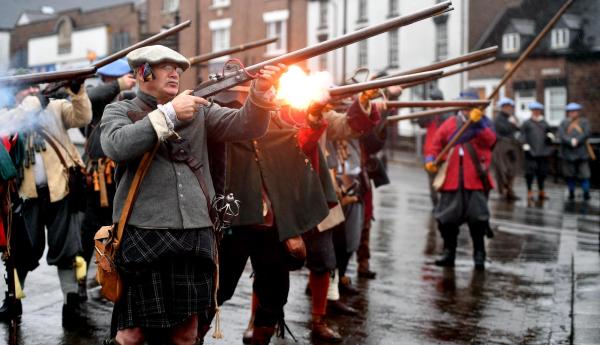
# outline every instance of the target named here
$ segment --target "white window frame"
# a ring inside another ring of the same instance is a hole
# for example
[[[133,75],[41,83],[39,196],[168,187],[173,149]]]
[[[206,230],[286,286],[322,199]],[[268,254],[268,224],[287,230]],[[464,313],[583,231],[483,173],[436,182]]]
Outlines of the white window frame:
[[[557,28],[552,30],[551,35],[551,48],[554,49],[564,49],[569,47],[569,29],[567,28]]]
[[[163,5],[162,9],[163,13],[172,13],[178,10],[179,8],[179,0],[163,0]]]
[[[358,0],[358,6],[357,13],[358,17],[357,22],[361,23],[362,22],[368,22],[368,1],[366,0]]]
[[[449,41],[448,32],[448,25],[447,21],[443,21],[436,24],[435,31],[435,53],[436,61],[440,61],[446,59],[448,56],[448,39]]]
[[[565,117],[565,109],[568,97],[567,90],[566,86],[553,86],[551,87],[546,87],[544,90],[544,107],[545,117],[548,123],[553,126],[558,126]],[[557,99],[556,95],[553,95],[554,92],[562,92],[564,95],[560,95],[561,99]]]
[[[283,54],[287,52],[287,27],[289,15],[289,10],[280,10],[276,11],[267,12],[263,13],[263,20],[266,26],[266,37],[271,38],[279,35],[279,39],[275,42],[267,45],[266,50],[267,48],[266,55],[278,55]],[[279,33],[276,31],[277,23],[281,23],[281,29]]]
[[[396,30],[392,30],[388,32],[388,67],[395,68],[399,68],[399,31],[397,28]]]
[[[329,12],[328,5],[329,7],[329,2],[325,1],[319,1],[319,24],[318,28],[327,28],[328,26],[328,20]]]
[[[230,29],[232,24],[232,18],[226,18],[224,19],[214,20],[209,22],[209,28],[211,31],[212,48],[212,52],[221,51],[230,47],[231,33]],[[217,60],[225,60],[229,58],[229,56],[223,56]]]
[[[210,7],[211,9],[224,8],[229,7],[231,3],[230,0],[212,0],[212,3]]]
[[[359,41],[358,44],[358,53],[357,62],[358,66],[356,67],[367,67],[369,58],[368,53],[369,53],[368,46],[368,40],[364,39],[366,40]]]
[[[520,49],[520,35],[517,33],[507,33],[503,35],[502,40],[502,49],[503,53],[514,53],[519,51]]]

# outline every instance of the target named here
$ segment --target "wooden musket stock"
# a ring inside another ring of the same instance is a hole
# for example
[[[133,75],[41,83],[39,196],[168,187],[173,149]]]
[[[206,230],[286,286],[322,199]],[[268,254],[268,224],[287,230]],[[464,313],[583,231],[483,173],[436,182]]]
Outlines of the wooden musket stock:
[[[209,61],[213,59],[232,54],[248,50],[275,42],[280,38],[276,37],[268,38],[255,41],[232,47],[221,51],[204,54],[192,57],[188,59],[191,65],[194,65]]]

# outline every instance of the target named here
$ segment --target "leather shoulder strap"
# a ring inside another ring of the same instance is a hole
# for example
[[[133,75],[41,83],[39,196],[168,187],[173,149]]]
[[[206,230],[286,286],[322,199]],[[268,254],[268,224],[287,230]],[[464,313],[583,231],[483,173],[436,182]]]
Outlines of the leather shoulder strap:
[[[58,147],[57,143],[51,135],[44,130],[43,129],[39,129],[38,128],[37,133],[45,139],[50,145],[56,153],[63,166],[68,170],[69,168],[65,159]]]
[[[118,248],[126,225],[129,219],[142,182],[149,169],[149,168],[154,157],[160,146],[160,141],[157,140],[157,142],[151,151],[145,153],[142,158],[129,189],[117,226],[117,231],[114,243],[115,253]],[[144,118],[153,109],[137,97],[132,100],[142,111],[138,112],[132,111],[128,111],[127,115],[134,123]]]

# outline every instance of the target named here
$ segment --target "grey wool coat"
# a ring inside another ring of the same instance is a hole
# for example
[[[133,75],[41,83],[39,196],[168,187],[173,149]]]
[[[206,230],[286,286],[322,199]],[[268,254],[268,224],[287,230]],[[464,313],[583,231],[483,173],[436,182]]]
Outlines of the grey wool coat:
[[[186,163],[171,161],[165,142],[163,142],[152,162],[148,172],[143,181],[128,224],[139,228],[170,229],[189,229],[210,227],[212,225],[208,213],[206,199],[194,174]],[[159,138],[156,121],[164,121],[164,117],[157,108],[156,98],[139,91],[137,96],[153,110],[141,120],[134,123],[127,115],[128,111],[138,112],[143,111],[132,101],[127,100],[107,105],[101,123],[101,140],[102,148],[108,157],[114,160],[118,165],[116,175],[117,189],[114,201],[113,222],[118,221],[131,183],[140,160],[144,153],[152,149]],[[266,132],[274,105],[266,100],[253,87],[250,96],[240,110],[221,107],[214,103],[210,106],[202,107],[190,123],[175,123],[175,132],[190,143],[189,149],[192,156],[202,162],[202,170],[210,197],[214,196],[214,189],[210,173],[207,148],[207,139],[222,142],[250,140],[260,137]]]

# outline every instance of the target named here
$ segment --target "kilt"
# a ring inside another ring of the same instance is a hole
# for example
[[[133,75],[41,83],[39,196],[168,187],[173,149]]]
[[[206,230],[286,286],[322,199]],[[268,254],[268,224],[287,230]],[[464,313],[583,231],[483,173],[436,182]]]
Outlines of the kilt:
[[[213,308],[212,302],[213,281],[215,268],[212,256],[213,237],[211,229],[191,229],[171,230],[143,229],[128,227],[124,233],[123,241],[117,259],[117,264],[122,276],[124,289],[122,298],[116,303],[114,311],[118,329],[138,327],[145,329],[168,329],[180,324],[193,315],[198,315],[200,322],[209,321]]]

